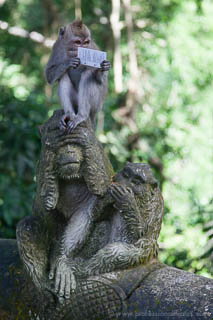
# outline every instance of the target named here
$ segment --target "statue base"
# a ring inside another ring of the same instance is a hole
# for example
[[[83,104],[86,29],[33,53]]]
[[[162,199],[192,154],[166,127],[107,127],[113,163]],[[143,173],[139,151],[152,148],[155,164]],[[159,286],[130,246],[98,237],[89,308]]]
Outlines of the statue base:
[[[19,257],[16,240],[0,240],[1,261],[0,264],[0,319],[5,320],[14,319],[19,320],[24,319],[55,320],[80,320],[131,319],[153,319],[157,320],[178,319],[212,319],[213,315],[213,302],[212,298],[213,286],[213,280],[164,265],[155,260],[151,263],[126,270],[117,272],[113,272],[89,278],[78,282],[76,290],[72,294],[70,299],[57,304],[55,301],[50,302],[49,298],[39,294],[31,280],[25,272]]]

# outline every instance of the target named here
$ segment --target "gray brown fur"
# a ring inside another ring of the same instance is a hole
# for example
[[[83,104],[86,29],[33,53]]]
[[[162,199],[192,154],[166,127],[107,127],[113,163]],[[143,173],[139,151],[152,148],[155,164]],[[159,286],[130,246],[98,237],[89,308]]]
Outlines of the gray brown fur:
[[[82,22],[74,21],[74,22],[61,29],[59,33],[58,38],[54,45],[47,65],[45,71],[47,81],[50,85],[57,81],[58,81],[58,94],[61,105],[64,110],[64,114],[61,119],[60,124],[60,128],[65,130],[66,128],[70,132],[80,123],[90,118],[94,126],[96,113],[102,108],[107,89],[107,72],[109,69],[110,65],[108,61],[104,61],[100,69],[80,65],[80,61],[77,57],[77,47],[82,46],[91,49],[97,50],[98,47],[90,37],[90,31]],[[82,44],[76,46],[74,39],[81,39],[77,41],[82,41]],[[90,42],[87,44],[83,43],[84,39]]]

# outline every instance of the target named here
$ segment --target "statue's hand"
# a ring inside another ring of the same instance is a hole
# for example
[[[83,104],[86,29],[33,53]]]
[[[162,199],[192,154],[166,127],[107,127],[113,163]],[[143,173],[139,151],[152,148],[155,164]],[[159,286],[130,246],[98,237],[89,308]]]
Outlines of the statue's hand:
[[[90,122],[87,122],[82,119],[81,120],[79,124],[69,136],[70,143],[75,143],[80,145],[84,148],[88,148],[93,145],[95,144],[94,130],[93,129]],[[78,119],[78,117],[76,118],[77,120],[80,119],[80,115]],[[81,122],[82,121],[84,122]]]
[[[45,209],[49,211],[55,209],[58,201],[58,193],[57,184],[52,184],[53,180],[52,178],[51,183],[50,182],[48,188],[46,191],[47,186],[45,185],[44,184],[41,190],[41,196],[43,197],[43,201]]]
[[[45,209],[49,211],[50,210],[54,210],[56,208],[57,202],[57,197],[53,194],[51,195],[47,195],[49,196],[45,197],[44,201],[44,205]]]
[[[62,146],[67,143],[68,144],[73,144],[71,143],[77,144],[83,147],[83,149],[89,148],[95,144],[94,130],[93,128],[90,120],[85,120],[85,117],[81,117],[81,115],[73,115],[63,114],[60,120],[59,126],[61,130],[57,133],[51,143],[51,147],[55,150],[57,150]]]
[[[114,203],[114,207],[119,210],[127,210],[131,207],[135,205],[136,205],[136,203],[134,195],[131,189],[128,187],[122,185],[120,184],[114,183],[110,185],[109,190],[115,202]]]
[[[74,274],[71,265],[68,261],[68,260],[65,256],[61,256],[51,267],[51,269],[49,275],[49,279],[55,279],[55,293],[59,295],[61,297],[68,299],[70,298],[71,291],[75,290],[76,288],[76,282]]]

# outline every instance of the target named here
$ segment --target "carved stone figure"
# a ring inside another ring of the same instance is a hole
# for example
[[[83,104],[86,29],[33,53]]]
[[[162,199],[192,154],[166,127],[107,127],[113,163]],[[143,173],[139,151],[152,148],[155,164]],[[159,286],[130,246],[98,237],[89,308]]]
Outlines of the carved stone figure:
[[[60,130],[58,124],[64,111],[59,110],[47,121],[41,129],[42,148],[36,176],[37,187],[32,216],[23,219],[17,226],[17,242],[20,256],[32,281],[28,280],[19,263],[19,258],[15,260],[17,264],[15,268],[17,281],[11,289],[16,296],[12,314],[14,319],[68,320],[145,319],[150,315],[160,320],[165,319],[175,314],[176,319],[182,319],[182,315],[192,315],[189,319],[199,318],[200,312],[204,319],[210,319],[210,300],[207,296],[211,281],[161,264],[157,259],[158,251],[157,239],[160,231],[163,211],[163,200],[157,183],[148,165],[141,163],[128,163],[119,173],[114,174],[112,167],[100,144],[95,137],[93,127],[90,121],[80,123],[71,134]],[[8,277],[13,278],[13,270],[0,263],[0,271],[10,270],[0,280],[0,290],[4,289]],[[16,244],[5,242],[2,246],[16,252]],[[2,320],[8,320],[8,312],[1,312],[1,300],[0,303],[0,316]],[[197,294],[196,302],[192,301],[191,287]],[[11,294],[7,292],[6,301]],[[171,295],[173,300],[167,300]],[[6,254],[3,249],[2,254]]]
[[[128,163],[122,171],[114,176],[113,182],[109,187],[104,198],[99,199],[96,205],[96,218],[96,222],[99,219],[108,219],[110,226],[108,236],[107,244],[89,259],[84,262],[81,268],[81,275],[95,275],[116,270],[120,270],[134,266],[147,263],[152,259],[157,258],[158,250],[157,239],[160,231],[163,212],[163,200],[157,182],[153,176],[150,168],[147,164],[133,163]]]
[[[90,230],[93,226],[92,220],[93,210],[98,199],[104,195],[110,183],[110,178],[113,173],[112,168],[110,164],[105,156],[102,148],[96,139],[90,122],[88,122],[84,128],[82,124],[71,134],[62,134],[58,128],[58,120],[62,113],[61,111],[57,111],[41,130],[42,140],[42,150],[37,173],[37,189],[34,204],[32,217],[28,217],[19,223],[17,230],[17,238],[21,256],[36,286],[41,289],[45,288],[52,291],[50,280],[54,279],[55,283],[55,292],[60,296],[70,297],[70,290],[75,288],[76,285],[72,267],[73,257],[82,247],[87,240]]]
[[[61,111],[57,111],[41,130],[42,144],[42,149],[37,176],[37,190],[33,210],[33,216],[25,218],[17,227],[17,238],[21,256],[36,286],[41,290],[46,290],[54,293],[59,297],[69,299],[72,291],[76,289],[76,279],[127,268],[145,263],[157,257],[157,240],[160,229],[163,210],[163,203],[159,188],[148,165],[128,163],[120,173],[116,174],[111,182],[113,171],[111,166],[100,145],[96,139],[90,122],[82,124],[71,134],[62,133],[58,128],[58,119],[61,115]]]

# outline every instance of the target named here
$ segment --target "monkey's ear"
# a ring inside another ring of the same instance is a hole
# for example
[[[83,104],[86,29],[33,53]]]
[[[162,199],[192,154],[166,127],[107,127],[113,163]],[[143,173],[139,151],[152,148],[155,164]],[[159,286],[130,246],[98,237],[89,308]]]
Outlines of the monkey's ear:
[[[61,27],[59,30],[59,37],[63,37],[63,36],[65,32],[66,27]]]

